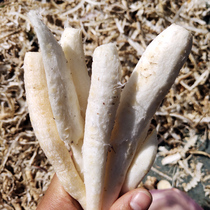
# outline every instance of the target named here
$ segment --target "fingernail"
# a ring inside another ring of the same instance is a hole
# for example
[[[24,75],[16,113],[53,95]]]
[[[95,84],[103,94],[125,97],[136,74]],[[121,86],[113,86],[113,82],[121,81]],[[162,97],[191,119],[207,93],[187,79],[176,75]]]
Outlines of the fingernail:
[[[149,192],[145,191],[140,191],[131,199],[130,206],[133,210],[143,210],[147,209],[149,204],[150,204],[151,200],[151,196],[150,196]]]

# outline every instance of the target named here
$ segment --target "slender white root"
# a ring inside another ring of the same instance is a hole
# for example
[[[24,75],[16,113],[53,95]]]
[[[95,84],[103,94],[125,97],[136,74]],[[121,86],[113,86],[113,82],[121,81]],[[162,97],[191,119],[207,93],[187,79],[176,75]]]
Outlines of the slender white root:
[[[87,106],[87,102],[89,93],[90,85],[90,78],[88,74],[85,62],[85,57],[83,47],[81,30],[68,27],[69,28],[65,28],[64,32],[62,34],[61,38],[60,43],[65,55],[66,59],[68,63],[68,68],[70,69],[76,90],[80,106],[81,114],[84,120],[85,118],[85,114]],[[83,169],[83,161],[81,153],[83,143],[83,139],[80,139],[77,144],[71,144],[71,149],[73,153],[73,157],[74,161],[82,179],[84,180]]]
[[[80,106],[81,112],[83,119],[85,119],[85,114],[87,106],[87,102],[89,93],[90,85],[90,78],[88,75],[88,73],[85,62],[85,57],[83,47],[81,30],[68,27],[64,31],[61,37],[60,43],[63,50],[66,58],[68,62],[69,69],[71,69],[72,75],[76,90]]]
[[[24,64],[24,76],[27,102],[31,120],[34,131],[37,138],[48,159],[51,163],[59,179],[67,192],[73,197],[85,208],[86,203],[85,198],[85,188],[84,184],[79,175],[75,167],[69,152],[65,146],[64,142],[60,139],[50,104],[48,92],[47,85],[41,53],[36,53],[26,53]]]
[[[66,144],[68,146],[72,143],[77,144],[79,140],[83,138],[84,122],[81,116],[79,104],[78,99],[72,77],[66,61],[64,53],[61,47],[55,39],[53,35],[50,31],[44,24],[37,16],[35,11],[30,11],[28,14],[31,21],[33,25],[38,38],[41,50],[47,81],[48,90],[50,103],[60,137]]]
[[[158,143],[157,138],[157,133],[155,129],[154,129],[151,134],[149,134],[143,144],[138,151],[137,151],[131,164],[126,175],[126,177],[121,191],[123,194],[133,189],[135,189],[150,169],[154,161],[156,156]]]
[[[128,169],[135,153],[138,142],[142,135],[142,132],[154,114],[160,103],[170,88],[187,58],[190,52],[192,44],[192,38],[189,32],[185,29],[177,25],[173,24],[160,34],[147,48],[133,72],[122,93],[121,100],[117,113],[115,125],[111,137],[111,143],[114,149],[114,150],[109,153],[107,162],[105,191],[104,192],[103,209],[109,209],[113,202],[117,199],[125,178]]]
[[[118,56],[117,50],[114,44],[105,44],[95,49],[93,56],[92,75],[90,91],[86,115],[85,131],[84,140],[83,151],[84,173],[84,177],[86,189],[86,200],[87,210],[101,210],[102,206],[102,198],[105,176],[106,159],[110,141],[111,132],[113,128],[116,112],[119,102],[120,94],[121,90],[117,86],[121,79],[120,72],[120,62]]]

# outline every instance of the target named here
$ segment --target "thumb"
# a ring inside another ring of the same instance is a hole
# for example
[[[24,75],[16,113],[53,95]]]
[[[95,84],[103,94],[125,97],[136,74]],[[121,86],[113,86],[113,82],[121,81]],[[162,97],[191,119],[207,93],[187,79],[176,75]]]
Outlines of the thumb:
[[[111,210],[148,210],[149,207],[152,201],[152,197],[150,193],[146,189],[142,188],[140,188],[130,191],[122,196],[117,200],[115,202],[110,209]]]

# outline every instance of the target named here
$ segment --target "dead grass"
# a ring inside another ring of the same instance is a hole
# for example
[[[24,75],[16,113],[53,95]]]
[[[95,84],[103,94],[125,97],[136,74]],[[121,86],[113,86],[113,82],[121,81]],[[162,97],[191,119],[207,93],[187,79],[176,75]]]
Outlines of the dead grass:
[[[23,75],[23,61],[25,53],[29,51],[39,51],[38,42],[27,16],[28,11],[35,8],[42,16],[44,21],[54,34],[58,40],[65,26],[69,25],[73,27],[82,29],[87,64],[89,71],[91,67],[93,50],[98,46],[105,43],[113,42],[117,45],[123,69],[124,78],[122,82],[126,81],[146,47],[159,33],[172,23],[176,23],[187,28],[194,36],[192,52],[187,62],[181,71],[178,78],[154,117],[153,125],[157,126],[160,144],[158,155],[165,156],[163,164],[174,164],[178,169],[173,179],[177,187],[182,186],[187,192],[199,182],[202,182],[206,196],[210,196],[210,172],[202,170],[203,163],[193,161],[195,155],[210,157],[205,150],[209,137],[210,106],[209,102],[210,44],[210,5],[207,0],[197,0],[179,1],[165,0],[121,1],[107,0],[102,2],[91,0],[69,1],[39,1],[11,0],[9,1],[1,1],[0,7],[0,138],[0,209],[35,209],[37,204],[47,187],[53,174],[53,170],[39,146],[30,123],[25,97]],[[181,178],[185,176],[191,176],[190,183],[184,183]]]

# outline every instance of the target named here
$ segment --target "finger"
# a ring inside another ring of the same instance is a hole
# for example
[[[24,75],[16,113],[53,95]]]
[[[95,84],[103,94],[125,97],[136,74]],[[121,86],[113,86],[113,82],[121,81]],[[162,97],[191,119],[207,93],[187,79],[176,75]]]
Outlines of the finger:
[[[56,175],[57,174],[55,174],[44,196],[39,204],[37,208],[37,210],[59,210],[57,209],[67,210],[71,209],[72,210],[80,210],[82,209],[78,202],[71,197],[64,189]]]
[[[110,209],[111,210],[147,210],[149,207],[152,201],[152,197],[150,193],[147,190],[143,188],[138,188],[140,189],[137,189],[130,191],[122,196],[117,200],[115,202]]]

